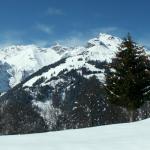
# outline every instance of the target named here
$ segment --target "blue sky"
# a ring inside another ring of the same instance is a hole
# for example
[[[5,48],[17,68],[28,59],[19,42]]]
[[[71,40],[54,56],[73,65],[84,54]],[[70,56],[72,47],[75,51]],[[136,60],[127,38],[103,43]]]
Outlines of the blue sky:
[[[149,8],[150,4],[150,0],[0,0],[0,45],[5,46],[13,44],[37,44],[41,46],[48,46],[58,41],[63,44],[68,45],[81,45],[85,43],[85,41],[99,34],[99,32],[104,32],[115,35],[121,37],[125,36],[129,31],[135,39],[145,45],[150,46],[150,10]]]

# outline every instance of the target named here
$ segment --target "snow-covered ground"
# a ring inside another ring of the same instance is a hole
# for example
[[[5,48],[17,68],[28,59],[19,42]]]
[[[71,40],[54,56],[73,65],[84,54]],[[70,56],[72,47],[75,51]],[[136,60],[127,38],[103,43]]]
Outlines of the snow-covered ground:
[[[148,119],[143,121],[132,123],[122,124],[103,126],[84,129],[70,130],[65,131],[53,132],[39,134],[23,135],[5,136],[1,136],[0,139],[0,150],[150,150],[150,119]]]

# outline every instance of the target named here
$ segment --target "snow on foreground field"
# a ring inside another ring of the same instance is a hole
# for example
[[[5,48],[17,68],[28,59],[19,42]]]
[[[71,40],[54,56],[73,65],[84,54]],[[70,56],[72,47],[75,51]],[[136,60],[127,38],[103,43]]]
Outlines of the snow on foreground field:
[[[133,123],[123,124],[112,125],[90,128],[85,129],[69,130],[65,131],[53,132],[38,134],[23,135],[5,136],[1,136],[0,139],[0,150],[150,150],[150,119],[149,119],[142,121]]]

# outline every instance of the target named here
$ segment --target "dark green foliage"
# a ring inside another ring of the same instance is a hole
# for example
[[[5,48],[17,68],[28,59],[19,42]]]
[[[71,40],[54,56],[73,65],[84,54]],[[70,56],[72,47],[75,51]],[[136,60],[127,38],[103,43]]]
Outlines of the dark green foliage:
[[[58,88],[54,89],[54,91],[52,95],[52,103],[54,107],[55,108],[59,108],[61,101],[60,93],[58,89],[56,89]]]
[[[79,57],[78,61],[82,61],[84,59],[80,58]]]
[[[88,63],[93,65],[97,68],[102,69],[106,69],[107,68],[107,64],[109,64],[105,61],[101,62],[102,61],[88,61]]]
[[[73,109],[72,112],[72,116],[71,121],[72,119],[72,124],[74,127],[75,128],[81,128],[86,127],[99,125],[100,123],[100,113],[102,110],[101,105],[101,101],[105,98],[103,97],[104,93],[103,87],[95,76],[94,76],[89,79],[90,80],[85,80],[85,81],[82,85],[81,90],[80,90],[76,99],[74,103]]]
[[[39,85],[45,81],[45,79],[46,78],[43,77],[39,78],[34,84],[33,82],[33,87],[36,87],[34,86]]]
[[[132,112],[143,105],[146,100],[148,100],[150,89],[150,62],[148,58],[145,53],[144,49],[136,44],[136,43],[132,41],[132,40],[129,34],[128,37],[124,39],[122,43],[119,48],[119,50],[109,67],[110,67],[110,72],[107,73],[106,80],[106,87],[108,94],[108,99],[111,103],[125,108],[130,112]]]
[[[61,105],[60,107],[61,111],[61,113],[58,118],[57,121],[56,126],[56,130],[60,130],[71,129],[72,127],[72,126],[71,122],[72,124],[71,119],[71,112],[70,107],[71,109],[70,105],[70,102],[64,101]]]
[[[19,134],[36,133],[43,132],[47,131],[47,127],[42,117],[37,113],[36,108],[31,105],[31,103],[26,104],[28,103],[12,101],[10,102],[8,102],[2,109],[0,115],[0,133],[3,134]]]
[[[91,71],[86,68],[87,67],[83,67],[80,69],[82,72],[82,74],[87,75],[99,73],[101,73],[101,71]]]
[[[39,86],[35,88],[33,88],[33,92],[37,91],[35,92],[37,93],[36,97],[36,101],[39,101],[44,102],[48,100],[46,99],[50,99],[52,97],[51,94],[52,88],[50,86],[46,85],[47,86]]]

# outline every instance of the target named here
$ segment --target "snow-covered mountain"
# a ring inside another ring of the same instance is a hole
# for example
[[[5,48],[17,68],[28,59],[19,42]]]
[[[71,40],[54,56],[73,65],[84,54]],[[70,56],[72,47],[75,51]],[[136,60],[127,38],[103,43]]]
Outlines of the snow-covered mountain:
[[[92,39],[88,41],[86,48],[85,47],[81,47],[73,48],[72,50],[68,51],[64,51],[63,55],[64,61],[58,65],[57,65],[51,69],[49,69],[40,75],[38,75],[27,81],[24,85],[25,86],[32,86],[35,82],[41,78],[44,78],[45,80],[42,84],[43,87],[45,81],[46,84],[53,84],[48,82],[49,81],[54,77],[57,77],[59,73],[63,71],[64,70],[68,70],[65,72],[68,72],[74,69],[81,73],[82,75],[82,71],[81,71],[84,67],[87,71],[96,72],[94,73],[102,82],[104,79],[104,69],[103,67],[101,68],[96,67],[95,64],[91,64],[97,61],[100,62],[110,62],[115,53],[118,49],[119,44],[121,43],[121,39],[114,37],[110,35],[105,34],[101,34],[96,38]],[[89,74],[84,76],[88,78],[93,74]]]
[[[42,48],[35,45],[15,45],[0,49],[0,90],[1,92],[5,92],[19,83],[27,77],[35,72],[41,68],[45,66],[53,63],[56,62],[62,58],[70,57],[66,60],[66,63],[60,68],[55,68],[52,72],[52,70],[48,73],[51,73],[56,72],[55,77],[62,69],[66,69],[80,68],[84,65],[86,66],[85,67],[94,71],[98,71],[99,70],[89,64],[85,63],[88,61],[93,61],[97,60],[99,61],[103,61],[105,60],[110,61],[116,50],[121,41],[119,38],[111,36],[111,35],[104,34],[100,34],[97,38],[92,38],[94,39],[89,40],[86,47],[75,47],[69,48],[61,45],[57,43],[53,46],[48,48]]]
[[[8,89],[13,87],[17,84],[19,83],[28,76],[35,72],[44,66],[55,62],[59,60],[61,57],[61,56],[58,52],[51,48],[41,48],[34,45],[28,45],[26,46],[12,46],[1,49],[0,50],[0,89],[3,93],[3,91],[7,91]]]
[[[56,59],[52,59],[56,63],[50,63],[47,66],[41,67],[41,69],[30,75],[24,80],[1,97],[1,102],[6,101],[32,101],[33,104],[39,106],[41,115],[51,124],[48,125],[52,131],[51,126],[55,126],[55,124],[58,118],[56,116],[62,112],[59,110],[58,105],[64,101],[65,101],[70,105],[66,106],[71,111],[74,101],[75,101],[80,89],[86,88],[84,86],[91,77],[95,76],[97,77],[96,82],[104,83],[105,79],[105,74],[108,70],[108,64],[115,55],[115,53],[118,49],[118,47],[122,40],[116,37],[110,35],[104,34],[100,34],[99,36],[88,41],[86,47],[79,47],[69,48],[63,47],[57,44],[49,49],[45,49],[46,52],[50,51],[49,56],[52,57],[57,58],[58,62]],[[104,98],[101,99],[100,107],[102,115],[100,124],[114,123],[114,116],[111,115],[112,110]],[[103,89],[98,92],[102,95],[99,97],[104,97]],[[119,121],[117,120],[116,122],[123,122],[126,120],[120,119]],[[114,109],[115,113],[119,109]],[[53,49],[54,57],[51,52]],[[44,54],[48,57],[48,53]],[[50,111],[52,115],[48,115]],[[40,54],[37,56],[42,57]],[[55,106],[55,109],[52,107]]]
[[[140,122],[122,124],[112,125],[82,129],[64,131],[35,134],[23,135],[1,136],[0,139],[0,149],[5,150],[27,150],[25,149],[32,150],[71,150],[101,150],[99,149],[106,150],[149,150],[150,148],[150,141],[149,143],[150,136],[150,132],[149,127],[150,121],[148,118],[147,120],[139,121]]]
[[[32,102],[32,105],[38,106],[40,114],[46,122],[50,130],[58,129],[71,128],[67,126],[69,121],[64,123],[63,121],[70,118],[65,116],[66,117],[61,123],[63,124],[60,128],[60,122],[58,127],[57,125],[60,115],[63,111],[67,111],[67,115],[75,108],[74,105],[77,99],[85,94],[86,95],[83,91],[88,91],[92,87],[90,94],[96,95],[99,100],[99,114],[101,114],[96,125],[110,124],[115,123],[128,122],[128,116],[127,112],[119,107],[113,106],[109,103],[105,96],[106,96],[106,92],[103,85],[105,81],[105,73],[109,72],[108,64],[112,59],[115,55],[118,50],[118,48],[122,41],[120,38],[116,37],[106,34],[99,34],[99,36],[88,41],[85,47],[80,47],[68,48],[64,46],[57,44],[48,49],[40,49],[34,46],[34,50],[29,48],[29,51],[26,46],[24,50],[20,50],[23,62],[20,67],[19,62],[20,56],[15,55],[16,49],[14,51],[14,58],[12,55],[11,59],[6,59],[6,68],[11,69],[14,64],[15,68],[20,68],[21,72],[21,76],[25,68],[26,78],[21,82],[2,96],[0,98],[1,103],[5,105],[7,101],[23,101]],[[135,111],[135,120],[143,119],[150,116],[149,105],[145,105],[141,108],[141,112]],[[19,73],[15,71],[15,76],[10,76],[9,72],[5,71],[8,73],[8,79],[17,78]],[[34,62],[33,56],[37,59]],[[34,70],[36,66],[38,71]],[[17,81],[21,81],[20,77]],[[96,92],[95,88],[99,88]],[[13,80],[9,83],[14,83]],[[7,65],[12,63],[13,65]],[[43,65],[45,67],[39,67]],[[28,65],[30,66],[28,70]]]

